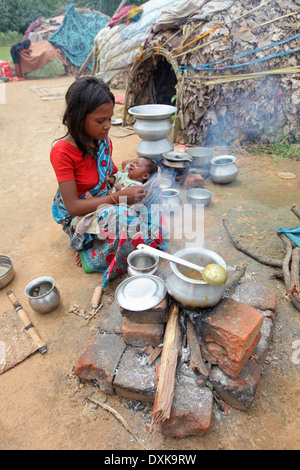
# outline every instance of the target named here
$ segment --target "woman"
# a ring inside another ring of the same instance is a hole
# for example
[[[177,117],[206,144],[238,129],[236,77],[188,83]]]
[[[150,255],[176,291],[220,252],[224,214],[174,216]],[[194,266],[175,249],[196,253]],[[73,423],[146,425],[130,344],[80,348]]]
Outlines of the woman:
[[[51,152],[50,159],[56,175],[59,187],[52,204],[52,213],[55,221],[62,225],[63,230],[69,235],[71,246],[76,252],[75,257],[76,264],[83,267],[86,272],[103,271],[103,288],[109,280],[126,271],[127,267],[126,257],[141,242],[166,249],[165,235],[162,222],[162,215],[158,205],[160,201],[160,189],[152,184],[152,195],[147,197],[144,186],[134,186],[109,194],[109,178],[118,171],[112,160],[112,144],[108,135],[114,110],[115,98],[105,83],[97,77],[81,77],[71,85],[66,94],[66,108],[63,118],[63,123],[67,128],[67,134],[53,145]],[[98,225],[96,232],[89,230],[90,216],[96,217]],[[79,229],[72,224],[75,216],[86,216]],[[143,208],[130,205],[139,203],[143,200],[147,202]],[[151,207],[155,203],[155,212]],[[84,197],[88,194],[94,197]]]

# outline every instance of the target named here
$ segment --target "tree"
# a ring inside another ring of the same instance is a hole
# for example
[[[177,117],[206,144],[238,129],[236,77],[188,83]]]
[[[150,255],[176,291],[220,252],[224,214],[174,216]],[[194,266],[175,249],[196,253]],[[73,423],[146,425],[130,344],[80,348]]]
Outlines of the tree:
[[[66,4],[66,0],[0,0],[0,31],[3,32],[10,30],[24,33],[29,25],[39,17],[49,17],[53,16],[57,7]]]

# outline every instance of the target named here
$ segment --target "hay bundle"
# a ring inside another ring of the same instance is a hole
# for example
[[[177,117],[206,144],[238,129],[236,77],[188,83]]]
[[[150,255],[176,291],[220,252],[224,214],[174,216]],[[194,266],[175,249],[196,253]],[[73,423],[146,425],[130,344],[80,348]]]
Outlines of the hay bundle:
[[[191,145],[219,145],[273,142],[287,136],[291,142],[299,141],[300,135],[299,119],[300,99],[299,61],[300,45],[299,23],[300,1],[296,0],[258,2],[252,0],[246,3],[239,1],[233,2],[229,8],[221,12],[203,16],[200,9],[182,25],[174,29],[154,25],[152,34],[134,62],[128,80],[125,103],[125,123],[132,124],[131,117],[126,113],[130,107],[147,103],[157,103],[172,104],[175,96],[178,110],[174,124],[173,140],[181,141]]]

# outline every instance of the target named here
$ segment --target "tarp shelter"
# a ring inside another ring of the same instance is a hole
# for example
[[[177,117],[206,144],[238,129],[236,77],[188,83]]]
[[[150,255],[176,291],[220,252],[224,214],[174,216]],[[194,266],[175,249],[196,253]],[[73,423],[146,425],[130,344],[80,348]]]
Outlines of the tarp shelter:
[[[177,110],[173,123],[173,141],[191,145],[239,145],[275,142],[287,137],[291,143],[300,140],[299,116],[300,102],[300,77],[299,56],[300,52],[299,11],[300,0],[272,0],[226,1],[188,0],[174,2],[169,9],[166,4],[164,9],[144,35],[145,39],[138,48],[134,46],[134,60],[128,77],[124,107],[125,111],[124,124],[133,124],[133,119],[127,112],[130,107],[150,103],[176,104]],[[104,60],[100,59],[100,70],[97,74],[104,78],[114,73],[118,58],[112,54]],[[153,0],[144,5],[144,12],[157,2]],[[120,32],[129,36],[125,26]],[[95,41],[99,47],[99,34]],[[109,61],[111,67],[105,69]],[[131,28],[138,28],[138,23]]]
[[[62,23],[48,39],[53,46],[60,48],[66,57],[75,67],[80,68],[93,48],[95,37],[99,31],[107,25],[110,19],[110,18],[102,14],[94,13],[79,14],[76,10],[71,2],[68,2],[66,9],[64,18]],[[87,66],[91,71],[92,67],[92,60]]]
[[[28,48],[24,49],[22,48],[16,53],[11,52],[15,66],[15,72],[18,77],[27,78],[48,78],[54,76],[60,76],[64,74],[67,64],[60,50],[52,46],[46,39],[38,42],[32,42],[26,40]],[[16,45],[11,49],[17,51],[18,45]],[[36,71],[39,75],[34,75]],[[46,66],[48,70],[44,70]]]
[[[151,0],[142,5],[143,9],[138,21],[116,25],[112,27],[107,26],[97,33],[94,43],[94,59],[93,74],[98,76],[108,83],[115,75],[124,70],[124,68],[132,63],[140,50],[141,46],[148,37],[154,22],[155,22],[164,10],[167,10],[179,3],[186,3],[186,1],[180,0]]]

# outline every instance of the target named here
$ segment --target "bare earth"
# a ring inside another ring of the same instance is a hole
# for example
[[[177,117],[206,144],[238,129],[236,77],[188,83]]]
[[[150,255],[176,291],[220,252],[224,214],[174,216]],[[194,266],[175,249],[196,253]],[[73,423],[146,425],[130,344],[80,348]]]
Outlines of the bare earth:
[[[10,285],[0,291],[1,313],[13,308],[6,295],[8,288],[12,290],[29,315],[42,338],[48,343],[47,355],[36,353],[0,376],[0,450],[34,449],[65,450],[141,450],[141,445],[112,414],[88,401],[87,397],[104,400],[126,420],[134,434],[142,440],[144,446],[153,450],[272,449],[299,449],[300,357],[299,347],[300,333],[299,313],[284,297],[285,290],[282,281],[271,279],[272,269],[256,262],[234,248],[223,227],[222,220],[226,216],[245,244],[262,253],[282,259],[284,252],[275,231],[281,226],[290,228],[298,226],[299,222],[290,209],[295,202],[299,205],[300,179],[299,162],[273,161],[267,156],[247,156],[237,154],[237,163],[240,168],[239,178],[233,184],[221,187],[207,180],[207,187],[214,192],[212,204],[205,213],[205,246],[218,252],[226,259],[228,266],[243,262],[247,265],[247,274],[276,290],[278,302],[273,342],[263,367],[263,372],[252,408],[246,413],[229,407],[228,416],[214,406],[211,429],[202,437],[192,437],[183,439],[165,438],[159,432],[149,435],[149,419],[151,408],[141,409],[116,396],[104,397],[99,388],[77,382],[73,369],[114,295],[115,281],[103,296],[104,306],[96,318],[89,322],[69,311],[70,305],[75,304],[88,311],[92,293],[100,278],[98,274],[85,274],[82,269],[75,266],[74,259],[67,237],[51,218],[51,204],[57,185],[49,159],[51,143],[63,134],[61,119],[65,100],[43,101],[28,87],[72,82],[71,76],[54,80],[24,81],[8,83],[6,87],[6,105],[0,105],[0,128],[1,222],[0,227],[1,253],[12,257],[16,274]],[[33,279],[46,274],[54,278],[62,296],[61,306],[50,314],[40,315],[32,310],[24,293],[25,286]],[[134,158],[138,137],[134,135],[124,138],[112,137],[116,165],[129,158]],[[297,179],[285,180],[276,176],[279,171],[293,172]]]

